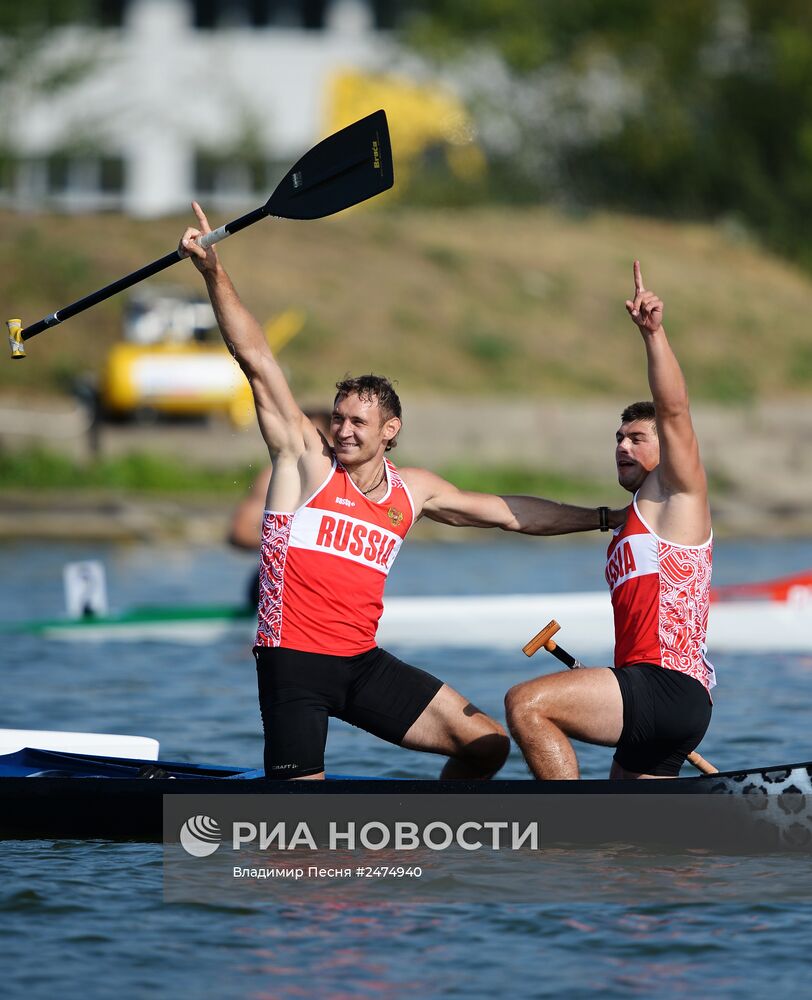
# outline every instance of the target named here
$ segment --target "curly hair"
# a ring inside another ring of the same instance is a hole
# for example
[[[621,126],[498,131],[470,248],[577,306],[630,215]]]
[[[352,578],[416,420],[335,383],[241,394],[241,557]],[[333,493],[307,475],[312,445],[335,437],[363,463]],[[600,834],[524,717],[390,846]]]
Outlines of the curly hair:
[[[401,402],[390,380],[383,376],[371,374],[354,377],[347,377],[336,383],[336,395],[334,401],[334,406],[341,399],[353,394],[357,395],[361,400],[377,401],[381,413],[382,423],[394,417],[401,419],[402,415]],[[397,434],[386,446],[387,452],[397,446]]]

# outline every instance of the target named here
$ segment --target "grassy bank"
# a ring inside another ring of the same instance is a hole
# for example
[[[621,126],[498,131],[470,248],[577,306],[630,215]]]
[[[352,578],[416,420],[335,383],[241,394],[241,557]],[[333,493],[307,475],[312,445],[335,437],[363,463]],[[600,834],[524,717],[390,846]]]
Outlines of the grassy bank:
[[[288,306],[302,306],[308,317],[303,331],[285,349],[281,357],[296,392],[319,397],[345,371],[374,370],[395,377],[404,391],[635,398],[645,392],[645,373],[639,337],[622,306],[631,289],[631,260],[640,257],[646,282],[665,299],[668,329],[686,370],[693,398],[737,402],[812,392],[812,352],[807,320],[812,308],[812,279],[723,229],[601,214],[577,220],[549,210],[376,211],[373,207],[315,223],[272,221],[248,230],[223,246],[222,254],[247,304],[263,322]],[[186,218],[141,222],[106,215],[76,218],[1,214],[0,298],[7,313],[30,323],[168,251],[175,244]],[[107,349],[119,336],[123,296],[118,296],[31,342],[28,360],[0,366],[0,392],[56,391],[80,373],[100,370]],[[201,289],[201,282],[187,261],[153,281]]]
[[[197,494],[214,496],[224,494],[236,498],[246,491],[256,472],[247,466],[230,469],[215,469],[144,452],[87,463],[79,463],[47,449],[33,449],[28,451],[3,456],[0,489],[12,491],[28,490],[40,492],[57,491],[118,491],[136,494],[170,495]]]
[[[105,491],[150,496],[196,496],[220,498],[226,503],[235,503],[247,490],[256,473],[256,467],[242,466],[231,469],[215,469],[147,453],[139,453],[87,463],[77,463],[48,450],[35,449],[22,453],[3,456],[0,491],[71,492],[93,491],[95,495]],[[598,503],[606,493],[606,485],[586,478],[570,477],[513,466],[481,469],[467,466],[453,466],[438,472],[462,488],[503,494],[526,493],[548,496],[572,502]]]

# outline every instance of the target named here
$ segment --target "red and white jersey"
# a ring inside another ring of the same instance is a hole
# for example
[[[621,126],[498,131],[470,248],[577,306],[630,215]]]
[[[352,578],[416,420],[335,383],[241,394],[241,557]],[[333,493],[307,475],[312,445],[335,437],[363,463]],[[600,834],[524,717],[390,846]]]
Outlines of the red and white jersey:
[[[377,626],[383,610],[383,594],[386,578],[403,541],[414,520],[414,506],[408,490],[393,464],[384,459],[387,488],[381,500],[373,501],[364,496],[334,456],[332,468],[324,484],[294,513],[265,512],[262,531],[257,646],[279,646],[302,651],[351,656],[374,649]]]
[[[615,667],[645,662],[680,671],[694,677],[709,690],[716,684],[714,668],[707,658],[706,636],[709,610],[712,561],[712,534],[704,545],[686,546],[666,541],[655,534],[641,516],[635,496],[624,527],[616,531],[607,553],[606,578],[611,591],[615,629]]]

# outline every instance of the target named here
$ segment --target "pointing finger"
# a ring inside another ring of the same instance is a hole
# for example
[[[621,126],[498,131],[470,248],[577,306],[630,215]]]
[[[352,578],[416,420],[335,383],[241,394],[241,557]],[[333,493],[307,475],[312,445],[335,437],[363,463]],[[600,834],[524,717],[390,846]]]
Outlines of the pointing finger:
[[[645,289],[643,283],[639,260],[635,260],[633,266],[634,279],[635,293],[635,297],[638,297]]]
[[[192,207],[194,212],[197,217],[202,233],[208,233],[212,231],[206,216],[201,207],[196,201],[192,201]]]

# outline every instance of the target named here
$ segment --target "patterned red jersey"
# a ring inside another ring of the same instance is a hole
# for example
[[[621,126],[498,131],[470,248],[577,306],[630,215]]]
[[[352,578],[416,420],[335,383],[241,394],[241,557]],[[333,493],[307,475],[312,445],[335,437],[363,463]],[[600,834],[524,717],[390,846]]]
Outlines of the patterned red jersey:
[[[414,520],[414,506],[408,490],[391,462],[383,460],[388,489],[380,501],[373,501],[364,496],[335,456],[329,476],[312,497],[292,513],[264,512],[260,570],[260,592],[256,646],[278,646],[302,651],[351,656],[374,649],[377,626],[383,610],[383,594],[386,578],[403,541]]]
[[[707,658],[706,637],[709,609],[712,560],[712,536],[701,546],[685,546],[669,542],[656,535],[641,516],[635,496],[624,527],[616,531],[607,553],[606,578],[611,591],[615,629],[615,667],[645,662],[680,671],[697,679],[709,690],[716,684],[714,669]]]

